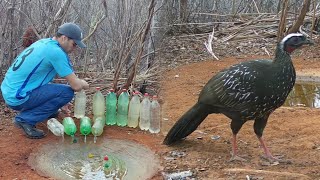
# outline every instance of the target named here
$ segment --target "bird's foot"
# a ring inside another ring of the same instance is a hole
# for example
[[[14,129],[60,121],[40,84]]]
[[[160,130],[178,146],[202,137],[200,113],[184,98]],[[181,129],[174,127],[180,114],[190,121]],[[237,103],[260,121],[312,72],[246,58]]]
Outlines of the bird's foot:
[[[229,161],[230,162],[238,161],[243,162],[247,162],[247,160],[237,155],[232,155],[232,156]]]
[[[290,164],[293,163],[289,160],[283,159],[284,157],[284,155],[273,156],[271,155],[261,155],[261,158],[268,161],[268,162],[273,164],[275,163],[279,163]]]

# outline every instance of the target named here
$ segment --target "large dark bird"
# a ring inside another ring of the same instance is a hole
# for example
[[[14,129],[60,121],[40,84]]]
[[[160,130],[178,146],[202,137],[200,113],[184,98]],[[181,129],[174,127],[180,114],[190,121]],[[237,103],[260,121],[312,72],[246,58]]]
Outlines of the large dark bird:
[[[244,123],[248,120],[254,120],[254,131],[260,142],[266,156],[270,160],[275,160],[263,141],[262,137],[263,131],[267,123],[268,118],[270,114],[284,103],[288,95],[295,83],[296,75],[294,67],[291,60],[290,54],[296,49],[306,44],[313,44],[312,40],[308,39],[304,34],[296,33],[287,35],[276,47],[274,60],[257,60],[249,61],[234,65],[227,69],[223,70],[210,79],[201,92],[197,103],[182,116],[169,131],[163,143],[169,145],[191,134],[210,113],[222,113],[231,119],[231,128],[233,133],[232,148],[232,156],[231,160],[238,160],[243,159],[237,156],[237,151],[236,136]]]

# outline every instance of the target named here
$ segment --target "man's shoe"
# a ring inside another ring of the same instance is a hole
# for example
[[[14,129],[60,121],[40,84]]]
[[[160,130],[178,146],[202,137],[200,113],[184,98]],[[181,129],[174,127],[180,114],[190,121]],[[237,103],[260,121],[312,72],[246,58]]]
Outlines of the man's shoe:
[[[40,139],[44,137],[45,137],[46,134],[41,130],[37,129],[36,128],[36,127],[26,123],[15,121],[14,122],[15,126],[24,130],[24,132],[28,138],[33,139]]]

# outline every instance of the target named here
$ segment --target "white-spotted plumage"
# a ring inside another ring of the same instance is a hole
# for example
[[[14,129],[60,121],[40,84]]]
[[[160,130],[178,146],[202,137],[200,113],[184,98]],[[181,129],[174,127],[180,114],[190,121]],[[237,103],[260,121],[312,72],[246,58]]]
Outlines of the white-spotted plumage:
[[[284,102],[289,93],[293,87],[295,82],[295,71],[291,61],[290,54],[285,52],[285,45],[290,38],[297,36],[304,36],[298,32],[287,36],[278,44],[275,60],[254,60],[234,65],[227,69],[220,72],[208,82],[208,85],[204,87],[202,94],[209,92],[214,97],[210,102],[216,102],[216,106],[220,108],[228,108],[233,112],[240,112],[241,118],[246,119],[246,120],[259,118],[281,106]],[[201,102],[202,98],[200,93],[199,101]],[[204,98],[204,102],[208,100],[208,97]]]
[[[311,44],[312,42],[301,34],[295,33],[285,37],[277,46],[274,60],[257,60],[249,61],[234,65],[218,73],[208,81],[200,93],[198,102],[183,115],[169,131],[164,141],[165,144],[170,144],[187,136],[194,131],[209,114],[214,113],[222,113],[231,119],[231,128],[235,138],[244,123],[248,120],[255,120],[254,125],[254,131],[264,147],[263,139],[261,137],[269,116],[274,110],[282,105],[294,85],[296,76],[294,67],[291,61],[290,54],[293,50],[298,48],[305,44]],[[236,147],[234,138],[233,145],[233,156],[236,156]],[[264,146],[265,154],[270,157],[270,152]]]

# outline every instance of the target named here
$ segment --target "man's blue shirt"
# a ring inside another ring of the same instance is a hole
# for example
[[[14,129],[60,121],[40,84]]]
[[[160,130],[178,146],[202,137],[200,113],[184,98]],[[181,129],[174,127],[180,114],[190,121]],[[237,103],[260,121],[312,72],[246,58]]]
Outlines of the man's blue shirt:
[[[30,92],[35,89],[52,81],[57,74],[61,77],[69,76],[73,71],[69,58],[66,52],[62,49],[57,41],[50,38],[46,39],[42,39],[34,43],[23,51],[14,61],[10,68],[9,68],[1,85],[1,91],[6,103],[11,106],[16,106],[21,104],[28,100]]]

